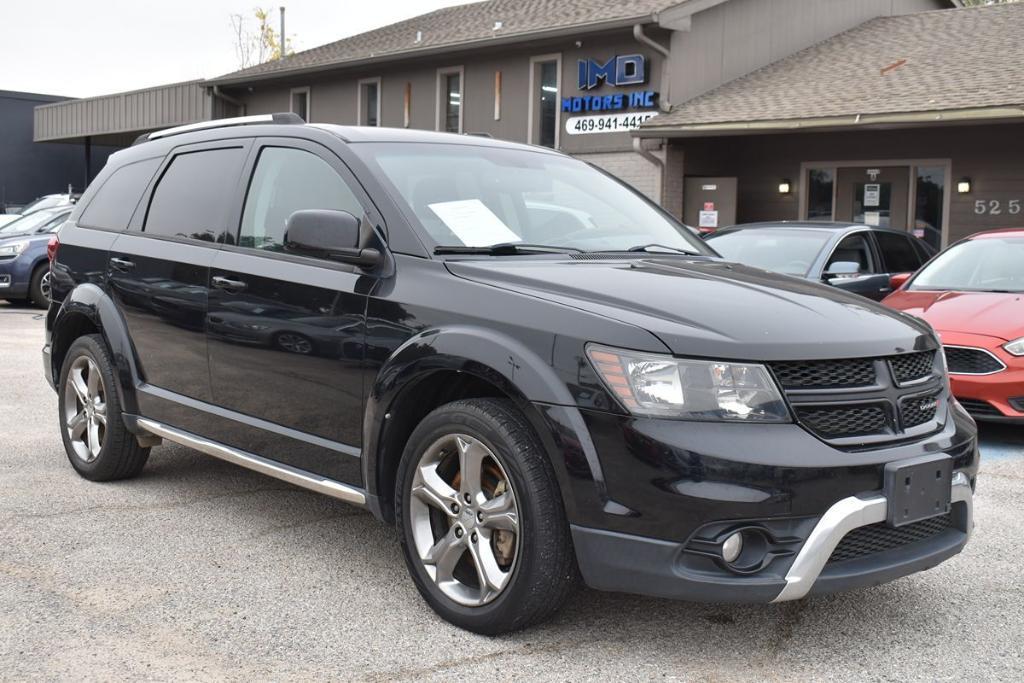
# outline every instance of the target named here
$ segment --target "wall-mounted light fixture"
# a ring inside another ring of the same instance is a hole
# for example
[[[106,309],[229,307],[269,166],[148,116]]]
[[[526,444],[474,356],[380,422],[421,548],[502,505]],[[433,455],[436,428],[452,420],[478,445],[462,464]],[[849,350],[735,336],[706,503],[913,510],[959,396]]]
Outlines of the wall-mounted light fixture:
[[[971,181],[969,177],[964,177],[958,181],[957,186],[957,192],[960,194],[966,194],[971,192]]]
[[[779,183],[778,188],[778,192],[783,195],[791,193],[791,183],[789,179],[782,179]]]

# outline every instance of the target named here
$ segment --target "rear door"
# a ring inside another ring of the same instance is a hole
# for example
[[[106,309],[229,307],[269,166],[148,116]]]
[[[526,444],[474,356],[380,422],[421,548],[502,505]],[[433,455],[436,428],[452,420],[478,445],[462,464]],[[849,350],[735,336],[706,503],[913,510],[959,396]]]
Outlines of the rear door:
[[[366,296],[377,280],[350,265],[284,252],[285,222],[293,212],[305,209],[341,209],[364,219],[364,227],[379,219],[368,199],[349,171],[332,152],[315,143],[294,139],[265,139],[257,142],[246,175],[249,180],[236,240],[217,254],[210,273],[209,352],[213,396],[217,406],[254,419],[247,422],[255,428],[238,442],[235,435],[224,434],[237,447],[342,481],[359,482],[357,454],[361,439]]]
[[[134,345],[145,386],[138,399],[145,415],[185,427],[193,426],[184,423],[179,404],[189,399],[211,401],[205,330],[209,269],[240,191],[239,180],[251,141],[241,139],[177,147],[165,160],[134,218],[129,230],[119,235],[110,250],[108,277],[112,293],[123,315]]]
[[[874,237],[878,246],[887,275],[902,273],[911,273],[916,271],[926,259],[922,255],[922,249],[915,248],[915,238],[908,233],[900,233],[884,231],[875,231]]]

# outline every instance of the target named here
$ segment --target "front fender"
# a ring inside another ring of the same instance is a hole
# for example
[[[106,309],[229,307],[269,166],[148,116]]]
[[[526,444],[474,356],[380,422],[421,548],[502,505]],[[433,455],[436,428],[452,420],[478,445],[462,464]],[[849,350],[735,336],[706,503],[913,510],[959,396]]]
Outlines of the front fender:
[[[592,495],[598,495],[605,488],[594,448],[581,418],[574,420],[565,414],[580,416],[575,401],[568,388],[547,362],[520,341],[494,330],[467,326],[426,330],[409,339],[388,358],[380,369],[368,396],[363,428],[363,478],[369,494],[375,497],[380,495],[378,477],[384,431],[393,406],[405,390],[415,391],[416,383],[437,371],[451,371],[469,374],[496,386],[518,404],[534,427],[549,456],[564,494],[579,487],[569,485],[571,479],[590,481]],[[592,452],[583,459],[585,471],[581,473],[578,458],[571,474],[566,463],[565,441],[589,446]],[[549,406],[562,416],[560,430],[553,430]],[[577,433],[566,440],[566,434],[556,433],[571,427]],[[566,499],[566,505],[571,511],[572,501]]]
[[[65,297],[52,323],[51,358],[51,373],[56,383],[59,379],[60,371],[66,352],[77,336],[76,331],[80,327],[72,322],[78,315],[87,318],[105,339],[115,366],[114,370],[118,381],[116,388],[123,412],[134,415],[139,413],[135,392],[135,387],[139,378],[139,374],[134,351],[125,321],[109,294],[95,284],[86,283],[77,286]]]

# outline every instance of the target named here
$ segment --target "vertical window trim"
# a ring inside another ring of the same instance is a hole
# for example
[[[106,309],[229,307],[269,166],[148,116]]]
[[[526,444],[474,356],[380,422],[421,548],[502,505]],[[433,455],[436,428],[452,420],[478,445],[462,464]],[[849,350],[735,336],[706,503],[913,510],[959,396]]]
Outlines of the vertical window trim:
[[[459,74],[459,100],[460,98],[458,133],[462,134],[464,130],[465,100],[465,80],[464,65],[439,68],[436,73],[435,102],[435,130],[439,132],[444,131],[443,123],[445,119],[446,91],[446,77],[455,74]]]
[[[311,91],[310,85],[304,87],[291,88],[289,95],[289,111],[298,114],[295,110],[295,95],[300,94],[305,95],[306,109],[306,123],[312,122]]]
[[[363,126],[368,124],[364,122],[364,106],[363,97],[365,85],[375,84],[377,88],[376,100],[377,110],[377,127],[381,127],[381,116],[382,110],[381,106],[382,98],[382,78],[378,76],[358,80],[357,85],[357,125]]]
[[[528,144],[539,144],[537,137],[539,133],[535,122],[539,116],[537,92],[538,85],[537,80],[538,65],[541,63],[554,61],[556,65],[556,111],[555,142],[554,149],[559,151],[561,139],[561,109],[562,87],[562,53],[550,53],[531,57],[529,64],[528,128],[527,133]]]

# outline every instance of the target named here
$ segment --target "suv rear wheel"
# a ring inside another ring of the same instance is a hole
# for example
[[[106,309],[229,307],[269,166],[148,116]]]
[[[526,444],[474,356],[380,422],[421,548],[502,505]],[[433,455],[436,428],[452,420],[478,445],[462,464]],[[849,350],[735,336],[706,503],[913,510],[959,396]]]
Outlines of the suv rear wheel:
[[[149,449],[141,447],[122,421],[112,364],[103,338],[99,335],[89,335],[78,338],[69,349],[62,366],[58,397],[61,434],[70,463],[82,477],[95,481],[105,481],[133,477],[141,471],[148,459]]]
[[[577,575],[570,536],[554,474],[529,424],[509,400],[475,399],[450,403],[433,411],[415,428],[404,451],[396,488],[396,516],[403,553],[417,588],[438,614],[455,625],[482,634],[496,634],[521,629],[550,617],[569,595]]]

